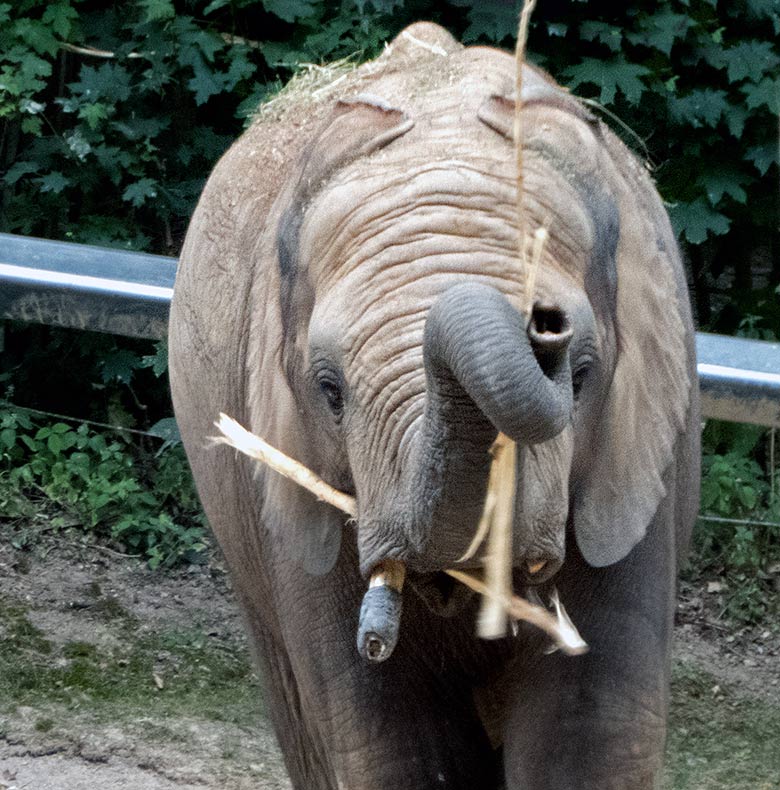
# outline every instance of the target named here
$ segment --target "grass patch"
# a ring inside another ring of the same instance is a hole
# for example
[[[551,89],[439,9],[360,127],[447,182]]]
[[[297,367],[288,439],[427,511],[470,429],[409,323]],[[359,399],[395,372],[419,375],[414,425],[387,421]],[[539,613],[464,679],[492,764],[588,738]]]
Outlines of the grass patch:
[[[732,696],[712,675],[689,663],[681,663],[675,667],[672,686],[672,706],[665,787],[669,790],[778,790],[780,782],[780,707],[759,700]],[[716,693],[712,690],[720,685],[722,691]]]
[[[198,629],[149,631],[138,627],[133,620],[123,620],[117,624],[122,629],[119,647],[106,648],[85,641],[71,641],[59,646],[49,640],[29,620],[23,604],[0,600],[0,707],[7,710],[20,705],[29,706],[56,704],[72,710],[89,708],[97,718],[114,721],[141,712],[148,717],[187,716],[250,725],[261,715],[261,692],[245,649],[209,636]]]

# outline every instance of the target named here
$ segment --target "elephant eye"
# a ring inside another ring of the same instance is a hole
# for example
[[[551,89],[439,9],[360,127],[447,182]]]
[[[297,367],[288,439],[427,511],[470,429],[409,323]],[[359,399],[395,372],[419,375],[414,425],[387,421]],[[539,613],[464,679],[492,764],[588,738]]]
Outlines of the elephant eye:
[[[591,369],[591,360],[583,360],[577,364],[572,374],[572,380],[573,396],[575,400],[579,397],[581,391],[587,377]]]
[[[318,384],[324,396],[329,408],[336,418],[340,418],[343,412],[344,403],[343,398],[342,389],[337,379],[332,373],[322,372],[317,377]]]

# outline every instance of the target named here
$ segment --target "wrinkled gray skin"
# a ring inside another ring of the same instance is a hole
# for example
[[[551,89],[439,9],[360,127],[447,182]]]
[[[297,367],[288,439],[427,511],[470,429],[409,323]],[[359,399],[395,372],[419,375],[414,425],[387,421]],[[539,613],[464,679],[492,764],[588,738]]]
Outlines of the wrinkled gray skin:
[[[698,408],[691,320],[680,261],[666,214],[644,169],[606,128],[542,73],[526,68],[524,147],[529,230],[548,228],[530,321],[519,313],[526,276],[518,258],[513,124],[513,59],[493,49],[460,47],[441,28],[420,23],[398,37],[382,57],[313,95],[292,92],[267,111],[221,160],[205,189],[184,245],[171,316],[170,367],[176,414],[208,518],[224,551],[268,690],[269,707],[294,786],[304,790],[462,788],[642,790],[658,782],[666,729],[670,642],[676,568],[696,510],[698,487]],[[544,655],[545,637],[526,625],[513,637],[486,643],[473,635],[478,602],[436,571],[453,566],[472,538],[484,500],[491,444],[500,430],[519,443],[514,532],[515,588],[553,579],[570,614],[592,649],[585,656]],[[207,439],[222,410],[358,499],[357,523],[286,481]],[[399,644],[388,662],[366,665],[354,648],[358,613],[371,567],[388,556],[404,559],[410,568]],[[546,568],[531,579],[525,569],[527,561],[547,560]]]

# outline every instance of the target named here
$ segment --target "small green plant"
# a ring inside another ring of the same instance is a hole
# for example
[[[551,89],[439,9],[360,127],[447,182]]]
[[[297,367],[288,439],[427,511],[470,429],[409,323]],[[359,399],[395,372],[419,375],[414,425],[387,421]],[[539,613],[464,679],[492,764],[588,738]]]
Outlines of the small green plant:
[[[777,610],[780,604],[773,582],[773,571],[780,562],[780,501],[775,490],[772,471],[773,455],[771,448],[775,436],[756,426],[736,425],[711,421],[705,430],[703,437],[704,450],[702,464],[701,515],[695,534],[692,568],[694,574],[718,575],[726,579],[726,611],[733,618],[744,623],[756,622]]]
[[[0,412],[0,502],[7,517],[47,514],[52,525],[77,526],[121,546],[127,551],[145,556],[152,567],[191,558],[205,548],[205,532],[203,520],[181,445],[168,442],[157,454],[146,452],[120,432],[97,432],[85,424],[73,427],[63,422],[39,425],[25,412],[9,408]]]

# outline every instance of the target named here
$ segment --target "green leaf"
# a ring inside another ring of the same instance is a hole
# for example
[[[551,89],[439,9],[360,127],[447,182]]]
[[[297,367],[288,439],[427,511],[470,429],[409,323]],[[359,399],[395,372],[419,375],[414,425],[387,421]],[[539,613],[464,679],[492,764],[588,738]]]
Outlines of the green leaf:
[[[40,55],[53,55],[57,53],[59,49],[59,44],[48,25],[45,24],[41,21],[28,18],[22,18],[16,20],[12,28],[15,35]]]
[[[203,9],[203,15],[206,16],[226,6],[230,5],[231,0],[213,0]]]
[[[89,127],[94,130],[97,129],[101,121],[109,117],[111,106],[106,104],[97,102],[98,103],[88,103],[81,106],[78,112],[78,117],[86,121]]]
[[[755,489],[751,487],[742,485],[738,490],[738,496],[743,506],[749,510],[751,510],[755,508],[757,504],[757,493]]]
[[[566,38],[565,37],[568,31],[569,25],[562,23],[548,23],[547,26],[548,34],[552,37]]]
[[[62,172],[55,171],[34,180],[40,187],[41,192],[50,192],[56,194],[60,193],[71,184],[71,180],[65,176]]]
[[[175,9],[172,0],[138,0],[138,4],[144,12],[144,21],[149,22],[171,19],[175,17]]]
[[[25,117],[21,123],[21,130],[23,133],[30,134],[34,136],[40,136],[43,128],[43,124],[41,119],[37,117]]]
[[[142,366],[151,368],[155,376],[159,378],[166,372],[168,364],[168,355],[167,342],[160,341],[155,344],[155,353],[152,355],[147,355],[142,358]]]
[[[100,364],[102,382],[118,381],[125,384],[129,384],[131,382],[134,372],[142,366],[141,359],[138,355],[127,349],[120,348],[104,356]]]
[[[726,194],[739,203],[745,203],[747,199],[747,194],[742,185],[749,183],[752,179],[735,168],[728,168],[728,166],[720,165],[717,170],[705,172],[699,179],[699,183],[705,189],[708,198],[713,207],[717,205]]]
[[[724,116],[725,121],[730,133],[737,138],[741,138],[744,130],[745,124],[749,114],[746,108],[741,105],[730,105]]]
[[[129,202],[134,206],[138,208],[144,204],[148,198],[156,198],[158,193],[157,190],[157,182],[149,178],[143,178],[124,189],[122,196],[123,200]]]
[[[518,21],[518,6],[516,2],[501,0],[480,0],[480,2],[471,4],[468,13],[469,24],[463,35],[463,42],[472,43],[482,40],[497,44],[516,34]]]
[[[774,115],[780,114],[780,78],[774,79],[765,76],[757,85],[749,84],[743,85],[740,90],[745,95],[747,100],[746,104],[749,109],[756,109],[765,105]]]
[[[668,105],[670,114],[675,121],[683,125],[687,124],[697,128],[703,124],[712,127],[716,127],[720,119],[731,108],[725,91],[708,88],[694,90],[684,97],[668,96]]]
[[[67,40],[72,27],[72,21],[78,18],[78,12],[71,6],[69,2],[58,2],[47,5],[42,17],[42,21],[50,25],[53,31],[63,39]]]
[[[125,101],[131,97],[131,76],[125,68],[117,64],[107,63],[97,68],[85,65],[80,69],[78,82],[70,82],[68,86],[73,93],[90,102],[96,102],[100,99],[106,99],[108,103],[113,104]]]
[[[581,24],[579,33],[581,38],[588,41],[598,41],[606,46],[614,52],[620,51],[622,44],[622,32],[620,28],[597,21],[585,21]]]
[[[23,161],[21,160],[14,163],[6,172],[3,179],[6,184],[12,185],[16,183],[25,176],[39,171],[41,166],[39,162],[31,161]]]
[[[225,88],[225,82],[224,75],[220,72],[216,72],[211,70],[200,53],[196,53],[192,59],[192,64],[194,71],[194,75],[187,83],[188,88],[195,93],[195,101],[198,106],[203,105],[211,96],[221,93]]]
[[[780,64],[780,57],[775,53],[773,45],[770,41],[763,41],[751,40],[742,42],[724,51],[728,77],[731,82],[741,81],[748,78],[757,83],[765,73],[773,69]]]
[[[296,21],[313,15],[317,6],[316,0],[263,0],[263,6],[265,10],[286,22],[292,23]]]
[[[679,203],[669,208],[669,214],[678,235],[684,236],[688,241],[694,244],[701,244],[711,235],[724,235],[729,229],[731,221],[728,217],[712,209],[707,201],[703,198],[699,198],[690,203]]]
[[[763,145],[755,146],[748,148],[745,155],[745,159],[752,162],[762,176],[766,174],[772,164],[780,164],[780,144],[774,142]]]
[[[19,110],[23,113],[34,115],[40,114],[46,109],[46,105],[40,102],[34,101],[28,98],[23,98],[19,103]]]
[[[776,35],[780,34],[780,5],[777,0],[747,0],[747,7],[749,15],[755,18],[768,18],[772,21],[774,28],[774,32]]]
[[[593,84],[601,88],[599,101],[606,105],[613,103],[618,88],[631,104],[637,104],[646,87],[640,78],[651,73],[649,69],[642,65],[628,63],[622,57],[615,60],[607,61],[591,58],[585,58],[578,64],[565,69],[563,73],[567,78],[569,87],[573,90],[585,83]]]
[[[181,443],[181,436],[175,418],[169,417],[160,420],[148,429],[148,433],[159,438],[164,440],[165,444],[168,446]]]
[[[675,42],[684,40],[690,27],[695,23],[688,14],[677,14],[667,10],[657,10],[651,15],[643,19],[640,31],[626,35],[628,40],[635,45],[642,45],[654,48],[666,55],[669,56]]]

